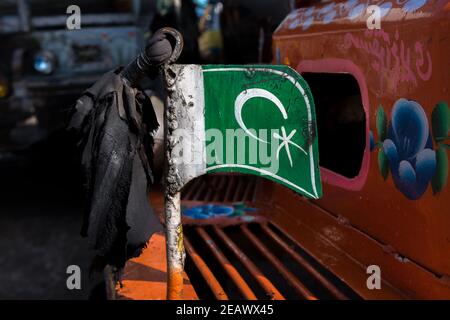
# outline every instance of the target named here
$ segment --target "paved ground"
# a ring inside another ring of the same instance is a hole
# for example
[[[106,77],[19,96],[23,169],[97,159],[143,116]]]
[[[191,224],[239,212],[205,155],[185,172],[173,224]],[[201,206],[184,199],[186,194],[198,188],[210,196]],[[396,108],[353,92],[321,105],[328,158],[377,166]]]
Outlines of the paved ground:
[[[75,153],[63,144],[65,138],[61,136],[35,148],[30,152],[22,154],[22,158],[0,163],[0,299],[85,299],[89,297],[89,291],[87,277],[91,257],[85,240],[79,235],[82,215],[82,195]],[[66,286],[66,267],[73,264],[79,265],[82,273],[82,290],[68,290]]]

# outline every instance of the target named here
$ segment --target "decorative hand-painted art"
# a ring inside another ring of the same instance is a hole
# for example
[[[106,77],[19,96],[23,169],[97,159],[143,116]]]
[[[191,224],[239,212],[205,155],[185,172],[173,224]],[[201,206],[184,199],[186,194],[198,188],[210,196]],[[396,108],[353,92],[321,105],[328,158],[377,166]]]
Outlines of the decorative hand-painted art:
[[[322,192],[318,159],[318,147],[314,103],[310,89],[302,77],[294,70],[286,66],[267,65],[247,66],[228,66],[214,65],[208,66],[186,65],[173,66],[174,72],[177,76],[175,91],[183,93],[178,113],[173,116],[180,131],[172,134],[175,146],[171,157],[177,161],[179,179],[184,183],[202,174],[216,172],[239,172],[257,175],[270,179],[286,186],[299,193],[312,198],[319,198]],[[194,161],[190,160],[190,155],[194,155]]]
[[[286,21],[289,29],[295,29],[301,26],[302,30],[306,30],[316,23],[328,24],[338,18],[345,19],[353,21],[366,14],[366,9],[371,5],[378,5],[380,8],[381,19],[384,17],[390,12],[394,5],[401,8],[405,14],[418,10],[424,6],[429,0],[379,0],[375,1],[365,0],[349,0],[345,2],[332,2],[324,6],[318,7],[313,6],[296,10],[287,16]]]
[[[183,215],[193,219],[206,219],[226,217],[235,217],[244,216],[248,212],[254,212],[257,210],[256,208],[248,207],[243,203],[236,203],[231,206],[219,205],[210,203],[204,205],[189,207],[183,207],[182,210]]]
[[[224,137],[228,136],[226,131],[231,129],[235,132],[244,131],[249,140],[249,145],[258,145],[252,152],[248,148],[239,150],[239,145],[223,144],[223,152],[226,156],[221,159],[212,159],[212,155],[207,152],[207,170],[212,172],[221,171],[238,171],[266,176],[296,191],[313,198],[318,198],[321,192],[318,165],[318,157],[314,106],[312,95],[306,83],[298,73],[286,66],[207,66],[203,67],[205,93],[205,129],[220,129]],[[268,159],[263,159],[264,150],[267,150]],[[218,95],[225,87],[226,95]]]
[[[400,36],[399,28],[392,32],[387,32],[383,30],[366,30],[360,35],[351,32],[345,33],[344,40],[340,48],[342,53],[346,54],[352,50],[356,50],[366,58],[370,63],[370,67],[378,74],[385,74],[390,80],[383,83],[386,90],[393,93],[397,92],[399,86],[403,84],[415,87],[419,86],[424,82],[430,80],[433,72],[433,63],[430,50],[425,41],[419,39],[410,43]]]
[[[443,102],[438,103],[432,112],[432,132],[437,149],[433,150],[433,142],[425,111],[419,103],[401,98],[396,101],[392,110],[390,123],[388,122],[386,114],[382,106],[378,108],[377,113],[378,149],[378,162],[381,175],[386,180],[390,172],[397,188],[408,198],[412,200],[419,199],[425,192],[430,182],[434,193],[441,191],[446,184],[448,172],[448,163],[445,140],[448,139],[449,119],[448,105]],[[375,149],[375,143],[371,132],[371,150]]]

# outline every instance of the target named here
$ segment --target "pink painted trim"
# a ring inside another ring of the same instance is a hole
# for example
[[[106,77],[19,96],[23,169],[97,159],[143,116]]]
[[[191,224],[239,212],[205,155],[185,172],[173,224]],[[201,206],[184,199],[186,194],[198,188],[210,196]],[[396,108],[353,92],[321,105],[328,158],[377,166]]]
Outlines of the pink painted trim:
[[[369,122],[369,102],[367,86],[364,75],[357,65],[355,65],[351,60],[332,58],[327,59],[313,60],[302,60],[297,67],[297,72],[301,73],[303,72],[326,73],[348,73],[355,77],[360,89],[362,102],[366,117],[366,143],[361,168],[359,174],[353,178],[348,178],[322,167],[320,169],[323,182],[350,190],[357,191],[362,189],[367,178],[370,164],[370,145]]]

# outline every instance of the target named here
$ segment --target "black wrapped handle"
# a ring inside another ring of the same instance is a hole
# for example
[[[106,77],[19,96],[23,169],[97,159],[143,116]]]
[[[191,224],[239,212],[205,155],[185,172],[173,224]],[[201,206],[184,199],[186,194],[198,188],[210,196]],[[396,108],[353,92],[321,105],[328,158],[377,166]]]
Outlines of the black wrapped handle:
[[[159,29],[153,36],[143,51],[130,63],[121,71],[120,75],[127,84],[133,87],[138,83],[140,79],[150,72],[152,68],[168,63],[174,63],[180,56],[184,44],[182,34],[175,29],[166,27],[165,28]],[[162,61],[160,62],[161,56],[154,57],[153,49],[156,41],[164,41],[168,40],[172,48],[172,52],[170,56]]]

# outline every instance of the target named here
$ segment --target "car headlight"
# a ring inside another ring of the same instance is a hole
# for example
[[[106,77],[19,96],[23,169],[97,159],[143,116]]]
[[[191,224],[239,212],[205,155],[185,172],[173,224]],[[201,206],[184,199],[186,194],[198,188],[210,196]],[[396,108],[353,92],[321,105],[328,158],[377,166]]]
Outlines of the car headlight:
[[[34,67],[37,72],[44,74],[51,74],[56,68],[56,58],[54,54],[52,52],[48,51],[42,51],[35,54],[34,59]]]

